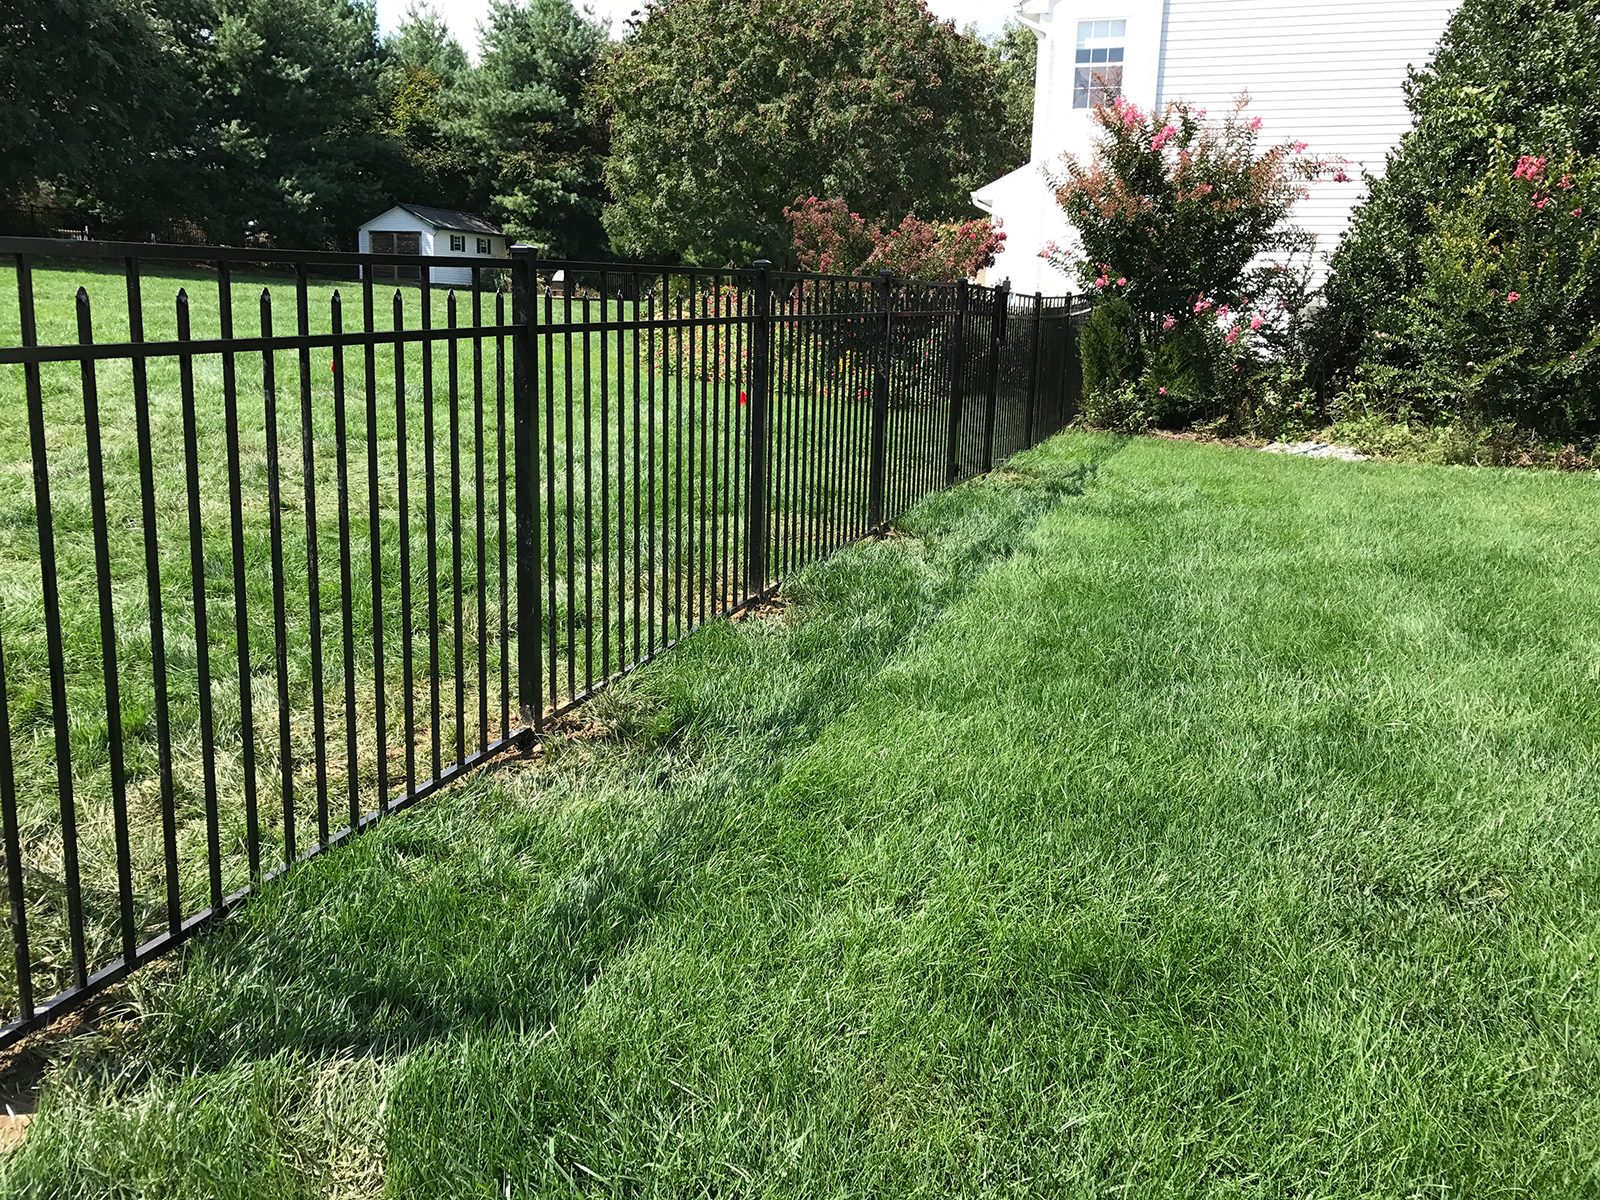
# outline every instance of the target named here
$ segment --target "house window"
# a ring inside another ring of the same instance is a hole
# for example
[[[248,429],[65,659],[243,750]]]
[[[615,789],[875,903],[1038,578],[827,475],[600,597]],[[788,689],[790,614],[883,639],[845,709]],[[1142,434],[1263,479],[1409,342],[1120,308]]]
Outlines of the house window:
[[[485,238],[477,238],[477,254],[480,256],[489,256],[491,253],[491,243],[489,239]]]
[[[1126,19],[1105,20],[1078,21],[1077,30],[1073,100],[1073,108],[1091,108],[1112,102],[1120,93],[1122,85]]]
[[[450,235],[450,252],[465,253],[465,239],[464,235]]]

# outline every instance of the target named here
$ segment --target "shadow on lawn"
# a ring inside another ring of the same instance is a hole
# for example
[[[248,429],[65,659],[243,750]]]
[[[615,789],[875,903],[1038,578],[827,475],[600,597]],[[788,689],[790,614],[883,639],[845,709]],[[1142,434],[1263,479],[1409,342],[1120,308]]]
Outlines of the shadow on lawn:
[[[1022,549],[1046,512],[1092,487],[1098,470],[1126,441],[1109,437],[1091,445],[1089,457],[1068,461],[1046,447],[1020,456],[1001,471],[925,501],[902,523],[900,535],[849,548],[784,585],[789,604],[781,619],[712,624],[590,708],[611,733],[602,743],[551,744],[542,756],[485,770],[417,812],[389,821],[348,849],[310,864],[188,950],[175,977],[141,988],[142,1028],[124,1047],[79,1066],[130,1082],[147,1071],[209,1070],[286,1051],[388,1055],[467,1029],[545,1030],[579,1007],[593,982],[740,831],[741,798],[774,786],[784,762],[847,712],[903,645],[942,616],[988,569]]]

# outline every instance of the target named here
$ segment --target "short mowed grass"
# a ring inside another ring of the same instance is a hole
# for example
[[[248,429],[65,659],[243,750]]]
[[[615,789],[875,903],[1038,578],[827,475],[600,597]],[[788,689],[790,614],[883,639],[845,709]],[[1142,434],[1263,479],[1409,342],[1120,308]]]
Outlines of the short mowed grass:
[[[782,613],[708,627],[587,709],[587,733],[484,773],[292,876],[189,950],[169,976],[136,978],[127,999],[138,1023],[62,1049],[44,1080],[39,1114],[0,1178],[15,1196],[949,1196],[1569,1197],[1600,1194],[1600,1047],[1596,1041],[1600,770],[1600,481],[1596,477],[1308,461],[1174,442],[1067,435],[913,511],[894,537],[850,548],[789,582]]]

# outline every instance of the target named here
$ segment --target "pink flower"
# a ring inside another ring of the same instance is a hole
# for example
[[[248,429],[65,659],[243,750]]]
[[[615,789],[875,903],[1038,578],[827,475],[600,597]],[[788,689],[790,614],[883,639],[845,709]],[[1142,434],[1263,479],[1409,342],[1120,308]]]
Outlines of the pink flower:
[[[1298,140],[1292,143],[1293,150],[1296,154],[1303,153],[1308,147],[1309,143]]]
[[[1536,181],[1542,178],[1547,160],[1543,157],[1525,155],[1520,158],[1513,174],[1513,178],[1520,178],[1532,181]]]
[[[1125,287],[1127,283],[1127,279],[1124,277],[1119,277],[1116,282],[1118,287]]]
[[[1581,206],[1570,211],[1569,215],[1576,217],[1582,214],[1583,210]]]
[[[1341,166],[1337,171],[1332,178],[1334,182],[1341,183],[1347,183],[1352,182],[1352,177]]]
[[[1196,116],[1201,117],[1205,117],[1208,110],[1204,108],[1200,108],[1196,110]]]
[[[1225,344],[1231,346],[1236,343],[1240,335],[1239,327],[1236,326],[1231,328],[1225,338]]]
[[[1171,124],[1167,124],[1158,132],[1152,140],[1151,149],[1158,152],[1166,142],[1176,135],[1177,131]]]
[[[1252,317],[1250,325],[1251,331],[1259,330],[1264,323],[1264,318],[1261,314],[1257,314]]]
[[[1514,292],[1508,292],[1506,297],[1507,303],[1514,303],[1520,299],[1520,293]]]
[[[1175,317],[1168,316],[1165,320],[1162,326],[1163,330],[1169,330],[1175,327],[1176,323],[1177,323]]]
[[[1158,389],[1158,393],[1161,395],[1167,395],[1167,389],[1163,386]]]
[[[1194,313],[1199,314],[1206,312],[1212,307],[1212,303],[1206,299],[1202,294],[1195,303],[1193,309]]]
[[[1256,117],[1246,123],[1246,128],[1251,131],[1255,131],[1260,129],[1262,124],[1262,118]]]
[[[1558,185],[1564,190],[1570,190],[1573,182],[1573,177],[1569,174],[1564,174]]]
[[[1219,319],[1227,317],[1231,311],[1231,306],[1224,304],[1217,308],[1217,315]]]
[[[1094,282],[1094,286],[1098,289],[1103,289],[1107,286],[1108,282],[1107,278],[1104,276],[1099,276]]]

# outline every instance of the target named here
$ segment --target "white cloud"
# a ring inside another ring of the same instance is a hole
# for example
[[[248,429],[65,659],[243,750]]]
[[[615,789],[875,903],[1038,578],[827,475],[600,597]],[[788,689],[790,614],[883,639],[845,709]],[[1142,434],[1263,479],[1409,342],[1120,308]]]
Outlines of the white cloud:
[[[975,23],[984,34],[997,33],[1006,17],[1015,11],[1015,0],[930,0],[929,7],[940,18],[954,21],[959,29]],[[472,56],[476,56],[477,26],[487,15],[489,0],[430,0],[431,5],[445,20],[454,35]],[[643,8],[643,0],[588,0],[588,6],[596,16],[609,23],[614,35],[620,35],[625,21],[634,10]],[[377,11],[380,30],[386,33],[393,30],[403,19],[412,0],[377,0]]]

